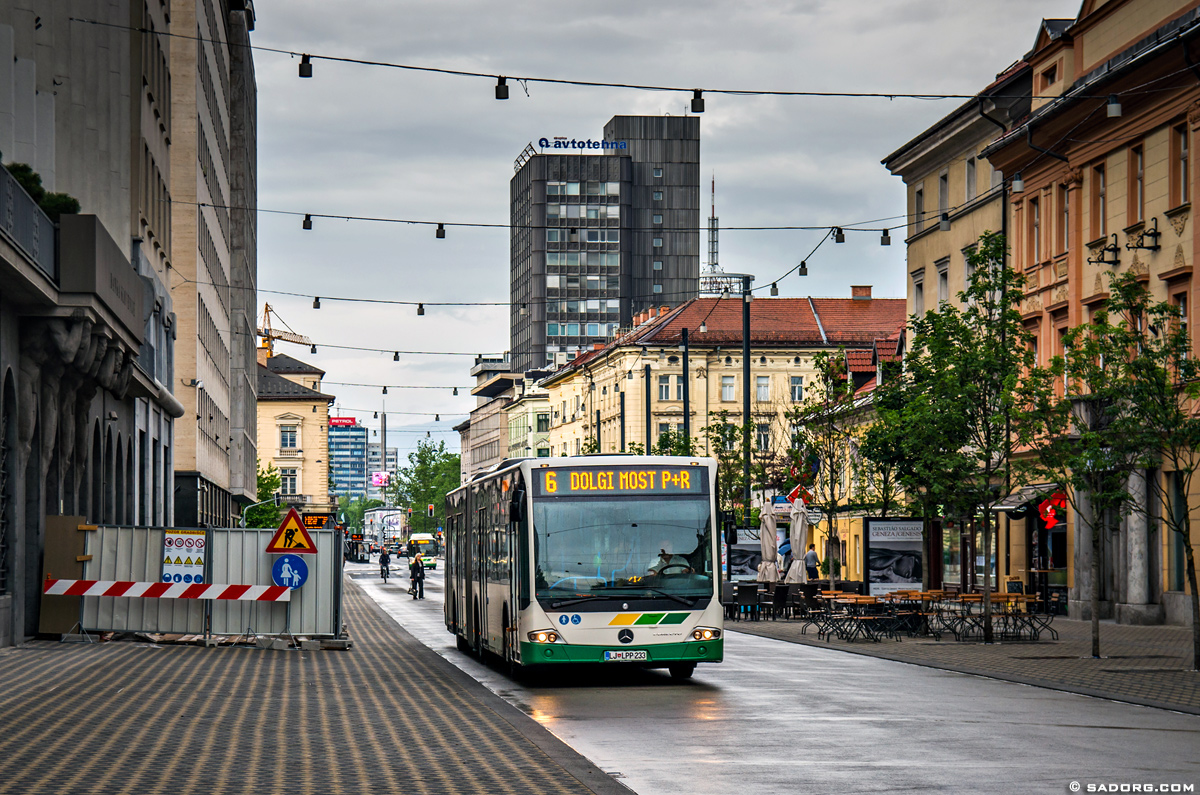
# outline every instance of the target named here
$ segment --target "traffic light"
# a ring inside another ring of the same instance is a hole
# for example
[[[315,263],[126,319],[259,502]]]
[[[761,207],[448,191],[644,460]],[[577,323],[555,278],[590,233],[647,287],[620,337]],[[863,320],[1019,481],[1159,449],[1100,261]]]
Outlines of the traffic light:
[[[435,508],[434,504],[427,504],[427,516],[431,518],[435,516]]]

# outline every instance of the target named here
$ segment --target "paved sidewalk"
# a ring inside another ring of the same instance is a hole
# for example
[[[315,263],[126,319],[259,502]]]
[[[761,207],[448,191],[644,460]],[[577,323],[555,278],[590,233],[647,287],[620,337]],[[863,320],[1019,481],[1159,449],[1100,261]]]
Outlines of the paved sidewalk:
[[[64,644],[40,641],[0,652],[0,793],[386,793],[543,793],[627,795],[630,791],[402,630],[347,579],[345,612],[354,643],[351,651],[263,651],[247,648],[158,647],[144,643]]]
[[[1172,626],[1131,626],[1102,621],[1100,632],[1101,660],[1091,659],[1091,623],[1059,618],[1052,622],[1061,639],[1052,641],[1048,634],[1036,642],[1006,642],[987,645],[977,642],[956,642],[950,634],[940,640],[903,637],[901,641],[886,640],[876,643],[860,640],[852,642],[818,639],[813,625],[802,635],[803,620],[790,619],[726,622],[726,629],[819,647],[833,648],[865,655],[1134,703],[1200,714],[1200,673],[1191,671],[1191,629]]]

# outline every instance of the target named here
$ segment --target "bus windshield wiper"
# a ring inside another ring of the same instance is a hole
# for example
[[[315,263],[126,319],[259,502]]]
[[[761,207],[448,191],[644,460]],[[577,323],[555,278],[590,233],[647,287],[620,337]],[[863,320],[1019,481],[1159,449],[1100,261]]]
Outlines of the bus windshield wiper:
[[[659,588],[647,587],[644,589],[661,595],[690,607],[694,606],[698,600],[699,597],[688,599]]]

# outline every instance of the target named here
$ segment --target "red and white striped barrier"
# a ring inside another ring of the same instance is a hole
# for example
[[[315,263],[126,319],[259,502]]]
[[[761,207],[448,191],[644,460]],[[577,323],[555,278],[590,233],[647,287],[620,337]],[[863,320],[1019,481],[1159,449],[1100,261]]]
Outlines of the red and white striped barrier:
[[[283,602],[290,601],[291,589],[285,586],[277,586],[214,584],[209,585],[156,582],[109,581],[48,579],[44,581],[44,593],[48,595],[128,597],[189,599],[208,599]]]

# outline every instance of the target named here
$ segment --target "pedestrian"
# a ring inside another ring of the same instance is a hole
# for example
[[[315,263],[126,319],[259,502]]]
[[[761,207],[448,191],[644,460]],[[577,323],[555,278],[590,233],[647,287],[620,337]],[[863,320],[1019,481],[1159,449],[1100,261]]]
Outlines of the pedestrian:
[[[390,573],[390,556],[385,548],[380,551],[379,565],[380,564],[381,577],[386,581],[387,577]]]
[[[412,588],[413,600],[424,599],[425,566],[419,553],[412,555],[410,566],[410,577]]]
[[[819,579],[819,563],[818,556],[815,550],[815,544],[810,544],[804,558],[804,563],[809,581]]]

